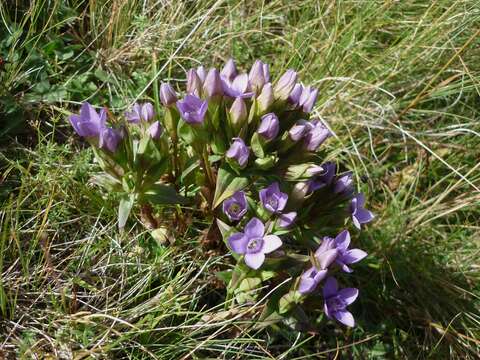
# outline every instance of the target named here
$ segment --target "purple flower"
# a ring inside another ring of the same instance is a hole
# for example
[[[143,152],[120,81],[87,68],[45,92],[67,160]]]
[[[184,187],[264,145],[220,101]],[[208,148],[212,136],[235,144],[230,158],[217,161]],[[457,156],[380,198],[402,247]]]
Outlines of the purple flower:
[[[287,228],[291,226],[295,221],[297,216],[297,213],[295,212],[288,212],[290,213],[280,214],[279,219],[278,225],[282,228]]]
[[[361,224],[366,224],[373,220],[374,216],[372,212],[364,208],[365,202],[365,198],[363,194],[359,193],[353,197],[350,203],[350,211],[353,222],[355,226],[359,229],[361,229]]]
[[[208,103],[194,95],[186,95],[184,99],[177,102],[177,107],[180,112],[181,117],[189,124],[202,124],[204,120],[208,107]]]
[[[289,135],[291,139],[292,140],[296,142],[303,138],[309,129],[311,129],[310,123],[304,120],[299,120],[296,124],[292,126],[292,127],[289,131]]]
[[[107,127],[103,129],[102,130],[99,135],[99,146],[100,148],[105,149],[113,153],[115,152],[119,143],[122,138],[122,135],[120,131],[112,128],[107,128]]]
[[[303,112],[307,113],[311,112],[312,109],[316,101],[318,94],[318,90],[310,87],[311,86],[306,86],[308,87],[303,87],[301,95],[299,99],[298,105],[303,108]]]
[[[265,139],[270,140],[274,139],[278,134],[279,130],[279,120],[277,116],[273,113],[269,113],[262,116],[260,125],[257,131],[260,135],[264,137]]]
[[[69,119],[74,129],[79,136],[86,137],[97,137],[106,126],[106,118],[107,114],[105,109],[101,109],[98,114],[95,109],[88,102],[84,102],[81,107],[79,115],[75,114],[71,115]]]
[[[128,112],[125,113],[127,120],[133,123],[139,123],[143,121],[147,122],[153,118],[155,114],[154,111],[153,106],[152,104],[147,102],[142,104],[136,103],[133,106],[132,110]]]
[[[335,180],[334,185],[334,190],[333,190],[335,194],[351,194],[353,191],[353,174],[352,172],[348,172],[341,176],[340,176]]]
[[[331,319],[334,318],[345,325],[351,327],[355,326],[355,322],[353,316],[346,308],[346,307],[354,302],[358,296],[358,289],[354,288],[346,288],[339,290],[338,288],[338,284],[335,278],[329,277],[326,281],[323,288],[324,306],[324,310],[327,317]]]
[[[309,192],[315,191],[327,186],[331,185],[335,177],[336,168],[336,164],[332,162],[327,162],[319,166],[314,166],[308,169],[307,171],[313,178],[307,181],[309,188]]]
[[[303,86],[299,83],[297,83],[293,88],[288,98],[288,102],[295,106],[295,107],[298,106],[299,101],[302,94]]]
[[[318,120],[315,120],[310,123],[311,126],[305,136],[305,142],[307,150],[312,151],[316,151],[321,144],[329,137],[331,136],[331,132]]]
[[[269,65],[264,63],[260,60],[256,60],[251,69],[249,73],[249,79],[253,89],[257,93],[263,88],[264,84],[269,82],[270,78]]]
[[[231,82],[237,75],[237,71],[236,66],[234,60],[230,58],[222,69],[220,74],[226,80]]]
[[[228,217],[232,221],[237,221],[241,219],[245,215],[247,211],[247,200],[244,191],[237,191],[230,197],[223,202],[223,211]]]
[[[327,276],[328,270],[321,270],[323,269],[318,270],[315,266],[313,266],[307,270],[301,275],[298,290],[300,294],[304,295],[313,292],[317,287],[320,282]]]
[[[337,250],[337,255],[335,259],[336,264],[340,266],[344,272],[350,273],[354,271],[347,265],[359,262],[367,256],[367,253],[362,250],[358,249],[349,249],[350,241],[351,241],[349,232],[345,230],[336,235],[335,239],[328,237],[324,237],[322,243],[315,253],[315,257],[318,259],[324,256],[328,252],[333,250]]]
[[[281,192],[279,186],[278,182],[274,182],[267,187],[259,191],[259,196],[263,207],[272,213],[281,213],[285,207],[289,196],[285,193]]]
[[[203,84],[197,73],[195,69],[190,69],[187,73],[187,81],[186,88],[187,94],[193,94],[197,96],[197,97],[201,95],[200,94],[202,88],[202,84]]]
[[[235,233],[228,238],[228,243],[230,247],[235,253],[244,255],[244,258],[246,265],[255,270],[261,267],[265,259],[265,254],[269,254],[279,248],[282,244],[281,239],[275,235],[264,235],[265,231],[265,225],[257,218],[252,218],[246,225],[243,233]]]
[[[268,110],[270,106],[274,103],[274,97],[272,85],[271,83],[266,83],[263,87],[260,94],[257,98],[258,105],[260,112],[264,113],[264,112]]]
[[[206,79],[207,73],[204,66],[199,66],[196,71],[197,75],[202,83],[204,83],[205,79]]]
[[[163,128],[160,123],[159,121],[156,121],[150,125],[147,131],[150,136],[152,139],[156,139],[160,138],[160,137],[163,132]]]
[[[217,69],[213,68],[212,69],[211,68],[206,76],[203,86],[204,91],[208,97],[221,96],[223,95],[223,89],[222,80],[220,76],[220,74]]]
[[[246,98],[250,98],[255,94],[251,90],[249,79],[247,74],[240,74],[235,77],[232,82],[225,78],[222,80],[223,85],[223,89],[226,95],[233,98],[239,97]]]
[[[160,100],[163,105],[168,107],[168,106],[172,105],[178,101],[177,96],[175,91],[171,85],[167,83],[161,83],[160,90]]]
[[[248,161],[250,151],[241,138],[237,137],[232,139],[233,141],[229,149],[226,153],[226,157],[233,159],[235,159],[242,168],[246,166]]]
[[[287,100],[294,87],[296,83],[297,77],[297,73],[293,70],[287,70],[278,81],[275,86],[274,89],[275,98],[282,100]]]

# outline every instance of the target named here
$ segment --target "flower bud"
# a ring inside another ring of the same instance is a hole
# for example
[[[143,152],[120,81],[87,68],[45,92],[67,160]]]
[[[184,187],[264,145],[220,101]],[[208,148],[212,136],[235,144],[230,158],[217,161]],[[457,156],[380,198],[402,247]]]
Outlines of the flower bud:
[[[223,67],[221,71],[221,75],[230,82],[237,76],[237,71],[234,60],[230,58],[226,63],[224,67]]]
[[[235,159],[238,163],[241,168],[243,168],[247,165],[250,151],[242,139],[237,137],[238,138],[233,138],[233,142],[229,149],[226,153],[226,157],[231,159]]]
[[[159,121],[156,121],[150,125],[147,131],[151,138],[156,140],[156,139],[160,138],[160,137],[163,132],[163,128],[160,123]]]
[[[295,84],[295,85],[288,98],[288,102],[295,106],[295,107],[298,106],[299,101],[302,94],[303,86],[299,83]]]
[[[300,207],[305,200],[309,193],[309,185],[305,182],[300,182],[295,184],[291,192],[289,199],[289,207],[297,208]]]
[[[291,139],[291,140],[296,142],[303,138],[310,128],[310,123],[304,120],[299,120],[289,131],[289,135]]]
[[[312,112],[311,111],[316,101],[318,94],[318,89],[314,89],[309,86],[303,88],[302,93],[299,100],[299,106],[302,106],[303,112],[306,113]]]
[[[281,100],[287,100],[295,85],[297,78],[297,73],[291,69],[286,71],[284,75],[279,79],[274,88],[274,98]]]
[[[269,113],[261,117],[261,123],[257,131],[260,135],[262,135],[265,139],[270,140],[274,139],[278,134],[279,130],[279,120],[277,116],[273,113]]]
[[[166,83],[161,83],[160,90],[160,100],[163,105],[168,107],[169,106],[175,104],[178,99],[177,98],[176,93],[172,86],[170,84]]]
[[[269,82],[270,78],[269,68],[268,64],[266,64],[259,60],[256,60],[251,69],[249,75],[249,79],[252,86],[253,90],[257,93],[262,89],[265,83]]]
[[[246,121],[248,116],[246,104],[242,98],[238,97],[239,98],[236,98],[231,107],[229,111],[231,121],[233,126],[235,130],[240,130],[240,129],[245,121]]]
[[[204,66],[199,66],[198,68],[197,66],[196,72],[201,82],[204,83],[207,75],[207,73]]]
[[[201,89],[202,87],[202,83],[195,69],[190,69],[187,73],[187,81],[186,90],[188,94],[193,94],[197,96],[200,96]]]
[[[260,111],[260,113],[263,113],[267,111],[273,103],[274,101],[274,97],[273,93],[272,84],[270,83],[266,83],[263,87],[261,92],[257,99],[258,105],[258,107]]]
[[[208,97],[221,96],[223,95],[223,89],[222,82],[220,76],[220,75],[217,69],[211,68],[213,69],[210,69],[205,79],[203,86],[204,92],[206,93]]]
[[[113,153],[115,152],[119,143],[122,138],[122,135],[119,130],[118,130],[111,128],[104,128],[101,132],[99,138],[99,147],[103,149],[105,149]]]
[[[310,123],[314,126],[307,133],[305,137],[305,143],[307,150],[312,151],[316,151],[321,144],[329,137],[332,135],[329,129],[324,126],[320,121],[316,120]]]

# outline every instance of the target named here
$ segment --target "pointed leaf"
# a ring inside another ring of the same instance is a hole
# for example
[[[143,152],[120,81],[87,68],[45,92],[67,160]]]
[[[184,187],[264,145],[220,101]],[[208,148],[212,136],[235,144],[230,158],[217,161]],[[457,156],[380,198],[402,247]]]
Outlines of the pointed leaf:
[[[231,171],[224,168],[220,168],[218,172],[217,179],[216,187],[213,204],[214,208],[221,204],[225,199],[233,195],[237,191],[242,189],[248,185],[248,181],[247,178],[238,176]]]

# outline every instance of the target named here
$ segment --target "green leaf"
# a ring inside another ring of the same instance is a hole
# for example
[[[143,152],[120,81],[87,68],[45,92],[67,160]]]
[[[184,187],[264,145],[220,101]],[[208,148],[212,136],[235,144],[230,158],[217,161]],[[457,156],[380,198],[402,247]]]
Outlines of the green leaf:
[[[299,303],[302,297],[301,294],[297,291],[291,291],[281,297],[279,303],[279,314],[283,314],[291,310],[295,304]]]
[[[134,203],[135,198],[135,194],[124,194],[120,199],[118,215],[118,226],[120,229],[124,228]]]
[[[248,179],[244,177],[240,177],[235,174],[229,170],[224,168],[220,168],[218,172],[217,179],[216,187],[213,204],[214,208],[216,208],[220,204],[227,198],[233,195],[235,192],[244,188],[248,185]]]
[[[178,195],[174,188],[170,186],[162,184],[154,184],[154,185],[147,190],[147,191],[142,194],[142,201],[146,201],[145,200],[154,204],[186,204],[186,200],[183,196]]]
[[[117,192],[122,191],[122,185],[120,181],[112,176],[108,174],[104,173],[100,173],[92,176],[90,180],[91,183],[98,186],[102,187],[108,191],[111,192]]]
[[[264,143],[264,142],[260,137],[257,132],[255,132],[251,139],[251,147],[253,152],[257,158],[264,158],[265,154],[263,147]]]
[[[231,280],[233,273],[233,271],[231,270],[226,270],[224,271],[220,271],[215,273],[217,277],[221,280],[227,285],[228,285]]]

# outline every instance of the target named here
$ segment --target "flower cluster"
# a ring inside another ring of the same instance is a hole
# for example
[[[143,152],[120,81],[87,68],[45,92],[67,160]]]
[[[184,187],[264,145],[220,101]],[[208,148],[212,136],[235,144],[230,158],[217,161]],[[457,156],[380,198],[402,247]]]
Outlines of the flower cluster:
[[[211,228],[219,227],[225,244],[236,262],[234,268],[221,273],[221,278],[227,282],[227,303],[248,301],[266,289],[271,293],[262,317],[285,318],[298,316],[300,307],[323,293],[324,314],[348,326],[354,326],[353,316],[346,308],[359,296],[356,288],[339,289],[338,282],[347,279],[352,270],[351,266],[367,256],[364,251],[350,247],[350,230],[359,230],[373,219],[373,214],[365,208],[365,196],[357,191],[354,174],[327,153],[327,140],[333,135],[324,120],[312,115],[319,92],[317,88],[299,82],[297,73],[290,69],[278,77],[271,76],[269,66],[258,59],[247,72],[240,72],[231,58],[221,69],[198,67],[187,71],[185,92],[178,94],[170,83],[162,83],[156,94],[158,101],[155,108],[151,103],[136,104],[120,118],[112,118],[108,127],[105,108],[98,113],[88,104],[84,104],[79,115],[72,115],[70,119],[77,133],[93,145],[99,163],[122,195],[119,214],[122,226],[134,201],[176,203],[184,201],[166,182],[170,182],[189,197],[191,206],[204,210],[203,216],[211,220]],[[162,112],[158,122],[154,109]],[[219,232],[207,231],[207,236]],[[311,305],[307,311],[317,311]]]

